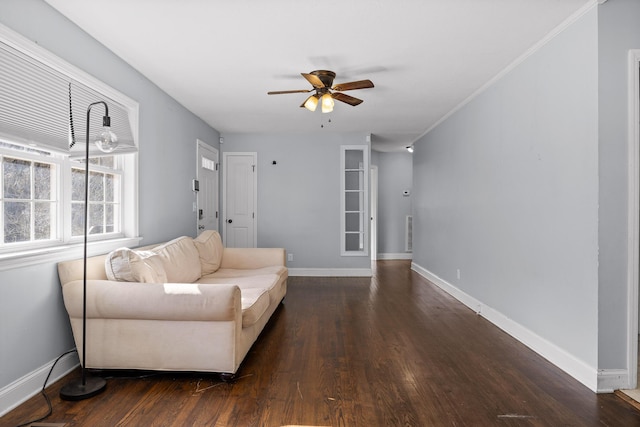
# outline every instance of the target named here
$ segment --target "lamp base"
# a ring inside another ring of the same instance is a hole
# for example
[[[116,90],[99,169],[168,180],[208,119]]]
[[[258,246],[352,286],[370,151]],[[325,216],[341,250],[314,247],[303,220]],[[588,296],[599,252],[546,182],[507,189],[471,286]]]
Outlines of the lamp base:
[[[99,377],[86,377],[84,386],[82,383],[82,379],[73,380],[61,388],[60,393],[61,399],[65,400],[76,401],[90,398],[104,391],[106,387],[106,380]]]

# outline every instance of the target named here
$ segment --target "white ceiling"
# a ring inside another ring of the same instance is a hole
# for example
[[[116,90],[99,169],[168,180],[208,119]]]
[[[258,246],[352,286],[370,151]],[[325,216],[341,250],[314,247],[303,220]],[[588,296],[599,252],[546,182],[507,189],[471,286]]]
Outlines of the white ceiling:
[[[296,0],[45,0],[52,6],[106,46],[186,107],[223,134],[237,132],[371,132],[373,149],[391,151],[406,147],[573,15],[593,4],[595,0],[329,0],[322,1]],[[300,106],[308,94],[266,95],[269,90],[310,89],[310,85],[299,73],[327,69],[337,72],[336,83],[365,79],[372,80],[376,88],[345,92],[365,101],[356,107],[337,102],[333,113],[310,112]]]

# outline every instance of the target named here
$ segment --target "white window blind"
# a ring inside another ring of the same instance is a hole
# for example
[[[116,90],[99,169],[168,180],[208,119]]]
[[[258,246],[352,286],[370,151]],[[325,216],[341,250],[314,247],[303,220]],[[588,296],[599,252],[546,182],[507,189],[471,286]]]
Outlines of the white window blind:
[[[84,151],[84,144],[86,140],[86,118],[88,106],[97,101],[103,101],[108,105],[112,128],[118,137],[121,149],[117,152],[130,152],[136,149],[131,125],[126,107],[71,77],[0,41],[0,136],[19,142],[39,146],[62,153],[70,153],[70,143],[73,137],[77,143],[74,149]],[[102,128],[102,118],[105,113],[104,107],[100,105],[91,110],[91,124],[90,135],[96,135]]]
[[[57,151],[68,150],[69,134],[68,79],[59,73],[41,64],[37,61],[0,42],[0,135],[27,144],[38,144]]]

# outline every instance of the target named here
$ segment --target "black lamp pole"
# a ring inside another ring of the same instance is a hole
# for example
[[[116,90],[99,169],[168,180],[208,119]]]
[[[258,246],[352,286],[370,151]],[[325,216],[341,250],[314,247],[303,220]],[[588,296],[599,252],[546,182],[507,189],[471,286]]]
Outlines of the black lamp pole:
[[[106,103],[102,101],[92,103],[88,106],[87,113],[85,164],[84,234],[83,275],[83,311],[82,334],[82,351],[81,378],[73,380],[61,388],[60,397],[65,400],[83,400],[94,396],[104,391],[106,387],[106,382],[102,377],[86,377],[86,339],[87,273],[87,253],[88,231],[89,179],[89,147],[90,115],[91,109],[94,105],[101,104],[105,107],[105,115],[103,118],[103,127],[110,127],[110,118],[108,112],[108,107]]]

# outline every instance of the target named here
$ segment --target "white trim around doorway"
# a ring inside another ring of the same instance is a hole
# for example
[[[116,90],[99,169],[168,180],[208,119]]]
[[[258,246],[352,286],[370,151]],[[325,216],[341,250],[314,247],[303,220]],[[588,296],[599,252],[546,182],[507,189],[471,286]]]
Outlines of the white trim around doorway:
[[[638,325],[639,321],[638,314],[638,291],[639,285],[638,281],[640,257],[640,236],[639,232],[640,226],[639,198],[640,186],[639,174],[640,152],[639,148],[640,140],[639,136],[640,106],[640,49],[629,50],[629,69],[628,76],[629,80],[628,121],[629,126],[628,133],[628,257],[627,265],[628,299],[628,315],[627,330],[628,334],[627,355],[628,388],[633,389],[637,387],[638,340]]]

